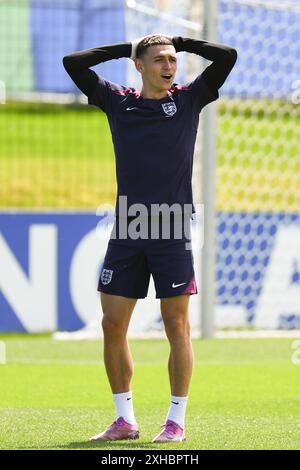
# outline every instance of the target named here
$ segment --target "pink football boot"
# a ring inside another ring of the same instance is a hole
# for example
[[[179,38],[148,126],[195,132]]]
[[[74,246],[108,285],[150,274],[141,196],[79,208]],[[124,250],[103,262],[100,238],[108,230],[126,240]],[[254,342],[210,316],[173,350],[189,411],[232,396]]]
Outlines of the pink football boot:
[[[103,432],[90,438],[91,441],[108,441],[123,440],[127,440],[138,439],[139,437],[138,425],[136,424],[133,425],[128,423],[121,417],[120,417],[115,421]]]
[[[154,438],[152,442],[160,443],[173,442],[181,442],[186,440],[185,436],[184,429],[176,423],[173,421],[169,420],[168,419],[163,427],[163,430]]]

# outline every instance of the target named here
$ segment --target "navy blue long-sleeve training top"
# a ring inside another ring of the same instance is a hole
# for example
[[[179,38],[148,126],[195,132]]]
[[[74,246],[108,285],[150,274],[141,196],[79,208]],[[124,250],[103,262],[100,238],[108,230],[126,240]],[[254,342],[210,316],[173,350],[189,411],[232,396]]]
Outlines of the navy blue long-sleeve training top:
[[[182,85],[174,83],[168,92],[168,96],[161,99],[151,99],[143,98],[138,90],[108,81],[89,68],[102,62],[123,57],[131,57],[131,43],[103,46],[78,52],[65,56],[63,60],[64,67],[80,90],[87,95],[89,104],[97,106],[106,113],[109,123],[115,151],[118,192],[117,197],[116,214],[120,216],[118,204],[119,196],[127,196],[127,204],[142,203],[150,210],[152,204],[166,203],[170,206],[177,203],[184,209],[193,207],[192,181],[193,156],[199,120],[199,114],[205,105],[217,99],[219,95],[218,90],[222,86],[234,65],[237,58],[236,50],[224,45],[214,44],[203,41],[179,37],[174,37],[173,42],[176,52],[184,51],[194,53],[212,61],[206,69],[190,83]]]

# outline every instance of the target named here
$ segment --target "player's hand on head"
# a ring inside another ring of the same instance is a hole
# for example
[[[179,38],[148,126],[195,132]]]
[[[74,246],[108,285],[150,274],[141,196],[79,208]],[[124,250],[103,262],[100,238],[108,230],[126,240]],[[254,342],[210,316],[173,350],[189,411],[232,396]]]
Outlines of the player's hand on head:
[[[133,40],[131,42],[132,49],[131,50],[131,54],[130,58],[133,60],[136,59],[136,52],[138,44],[144,39],[148,37],[150,37],[153,35],[145,35],[147,36],[140,37]]]

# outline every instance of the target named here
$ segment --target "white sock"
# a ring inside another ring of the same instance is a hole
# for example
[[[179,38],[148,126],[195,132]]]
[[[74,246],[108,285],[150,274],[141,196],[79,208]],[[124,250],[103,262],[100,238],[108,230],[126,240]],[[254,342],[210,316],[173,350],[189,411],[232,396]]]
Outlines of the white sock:
[[[131,424],[135,424],[136,422],[134,414],[133,405],[132,393],[130,390],[129,392],[117,394],[113,394],[113,397],[116,408],[117,416],[117,418],[122,417],[126,420],[125,421]]]
[[[167,420],[171,420],[175,422],[181,426],[183,428],[184,428],[185,420],[185,415],[188,398],[189,397],[182,397],[172,396],[171,394],[171,403],[167,417]]]

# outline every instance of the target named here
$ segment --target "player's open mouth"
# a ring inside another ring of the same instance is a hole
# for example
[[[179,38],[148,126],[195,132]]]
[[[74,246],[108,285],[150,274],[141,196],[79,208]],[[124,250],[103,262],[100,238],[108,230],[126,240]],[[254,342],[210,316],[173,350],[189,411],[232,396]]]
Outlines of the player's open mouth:
[[[161,77],[166,80],[171,80],[172,79],[172,75],[165,75]]]

